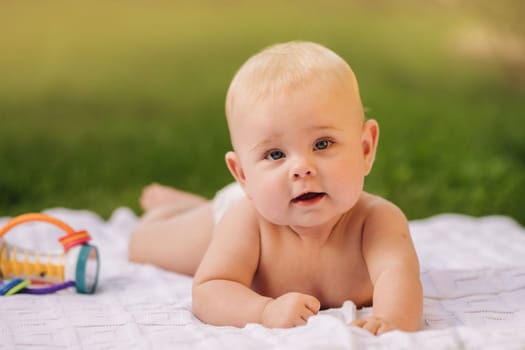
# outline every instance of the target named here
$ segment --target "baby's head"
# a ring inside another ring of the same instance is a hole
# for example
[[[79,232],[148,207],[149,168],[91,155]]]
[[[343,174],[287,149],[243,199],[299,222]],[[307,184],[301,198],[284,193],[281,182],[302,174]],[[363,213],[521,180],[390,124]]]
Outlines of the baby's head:
[[[378,136],[378,126],[374,120],[365,120],[356,79],[348,64],[340,57],[323,46],[308,42],[290,42],[269,47],[252,57],[242,66],[233,79],[227,95],[226,112],[234,152],[227,152],[226,161],[232,174],[241,185],[259,213],[269,221],[280,224],[315,225],[332,219],[351,209],[362,193],[364,180],[373,163]]]
[[[236,73],[229,87],[226,99],[226,115],[234,149],[238,147],[236,143],[236,122],[240,118],[245,118],[257,105],[261,100],[272,98],[302,89],[311,88],[328,91],[335,89],[342,89],[346,91],[345,97],[354,109],[353,117],[364,120],[364,114],[356,78],[348,63],[334,52],[323,46],[312,42],[292,41],[290,42],[277,44],[264,49],[247,60]]]

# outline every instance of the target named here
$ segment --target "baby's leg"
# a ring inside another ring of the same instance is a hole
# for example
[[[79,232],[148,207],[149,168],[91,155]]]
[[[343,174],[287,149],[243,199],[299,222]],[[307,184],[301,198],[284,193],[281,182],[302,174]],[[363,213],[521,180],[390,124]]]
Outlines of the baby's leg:
[[[207,199],[198,195],[155,183],[154,183],[144,188],[143,192],[139,201],[142,208],[146,213],[158,207],[165,206],[163,207],[170,206],[175,210],[181,211],[198,206],[207,202]]]
[[[129,245],[129,259],[134,262],[149,263],[170,270],[190,275],[194,274],[209,244],[214,224],[213,220],[212,203],[201,197],[173,189],[169,189],[183,194],[179,197],[176,192],[171,193],[171,200],[179,198],[179,202],[162,201],[147,212],[140,220],[132,235]],[[143,195],[147,193],[147,188]]]

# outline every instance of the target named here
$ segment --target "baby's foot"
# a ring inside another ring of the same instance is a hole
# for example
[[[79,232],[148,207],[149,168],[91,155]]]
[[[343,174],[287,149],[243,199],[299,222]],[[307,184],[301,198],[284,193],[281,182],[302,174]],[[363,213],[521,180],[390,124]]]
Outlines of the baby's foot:
[[[181,211],[196,207],[207,202],[207,199],[198,195],[176,189],[171,187],[165,186],[155,183],[154,183],[144,188],[139,202],[143,210],[146,212],[152,209],[162,206],[169,206]]]

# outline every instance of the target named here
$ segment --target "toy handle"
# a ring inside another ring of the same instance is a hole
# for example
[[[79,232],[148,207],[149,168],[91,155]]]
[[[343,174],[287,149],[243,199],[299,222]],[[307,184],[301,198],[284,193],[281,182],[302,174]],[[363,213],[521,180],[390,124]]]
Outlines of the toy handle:
[[[0,238],[12,228],[20,224],[32,221],[43,221],[55,225],[67,233],[63,236],[59,238],[59,240],[63,247],[66,253],[71,247],[81,244],[87,243],[91,238],[87,231],[84,230],[80,231],[76,231],[70,226],[60,220],[42,213],[28,213],[12,218],[0,231]]]
[[[74,229],[65,223],[59,220],[45,214],[39,213],[27,213],[29,214],[24,214],[13,218],[9,221],[7,223],[4,227],[0,229],[0,237],[1,237],[10,230],[14,227],[20,224],[31,221],[44,221],[53,224],[57,226],[68,233],[74,232]]]

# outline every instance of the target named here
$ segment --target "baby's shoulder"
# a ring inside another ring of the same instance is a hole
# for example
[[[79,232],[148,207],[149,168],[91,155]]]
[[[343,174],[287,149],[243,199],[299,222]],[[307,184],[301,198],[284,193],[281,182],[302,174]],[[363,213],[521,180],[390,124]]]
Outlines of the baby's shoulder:
[[[244,230],[250,228],[252,229],[258,225],[258,216],[256,211],[251,201],[245,197],[243,197],[238,199],[227,208],[223,216],[219,222],[217,226],[223,226],[226,224],[231,227],[235,227]]]
[[[398,206],[384,198],[376,195],[364,192],[357,206],[360,206],[360,210],[363,220],[366,225],[376,224],[381,226],[386,225],[399,224],[404,225],[407,221],[405,214],[403,212]]]
[[[401,209],[396,205],[390,201],[380,196],[366,192],[363,193],[359,201],[358,205],[360,205],[367,211],[373,212],[378,211],[397,211]]]

